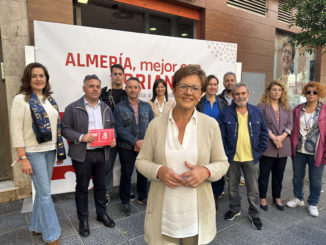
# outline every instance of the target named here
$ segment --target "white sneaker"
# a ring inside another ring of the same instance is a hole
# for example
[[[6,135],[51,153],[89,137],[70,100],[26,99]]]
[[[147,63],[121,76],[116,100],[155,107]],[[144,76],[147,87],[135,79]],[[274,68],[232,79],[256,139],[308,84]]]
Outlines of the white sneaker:
[[[291,200],[286,203],[287,206],[291,208],[293,208],[299,206],[304,206],[304,202],[302,199],[302,201],[297,198],[295,198]]]
[[[317,206],[315,206],[309,205],[308,207],[308,211],[311,216],[315,217],[319,216],[319,214]]]

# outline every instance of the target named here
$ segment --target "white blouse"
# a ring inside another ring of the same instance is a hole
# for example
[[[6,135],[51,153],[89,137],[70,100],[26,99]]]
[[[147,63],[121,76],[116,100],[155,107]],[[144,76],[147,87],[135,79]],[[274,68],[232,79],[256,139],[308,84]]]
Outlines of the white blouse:
[[[196,188],[192,188],[180,186],[174,189],[167,187],[165,187],[162,218],[162,234],[175,238],[182,238],[194,236],[198,234],[198,211],[197,192]],[[190,120],[186,126],[185,132],[182,144],[179,143],[178,136],[179,132],[176,124],[172,117],[172,109],[169,113],[169,119],[167,127],[167,135],[165,145],[165,153],[168,167],[172,169],[175,173],[179,175],[190,170],[185,166],[185,161],[187,161],[191,164],[196,164],[198,156],[197,117],[196,110],[194,112]]]
[[[165,104],[167,102],[165,97],[162,104],[163,105],[160,105],[157,98],[155,98],[154,103],[155,104],[157,105],[160,113],[162,115]]]
[[[302,136],[302,144],[301,149],[296,150],[301,153],[312,155],[314,155],[314,153],[310,153],[306,151],[304,145],[306,140],[306,136],[310,131],[314,123],[313,116],[314,118],[314,113],[308,113],[304,112],[300,118],[300,133]],[[308,130],[305,130],[306,129]]]

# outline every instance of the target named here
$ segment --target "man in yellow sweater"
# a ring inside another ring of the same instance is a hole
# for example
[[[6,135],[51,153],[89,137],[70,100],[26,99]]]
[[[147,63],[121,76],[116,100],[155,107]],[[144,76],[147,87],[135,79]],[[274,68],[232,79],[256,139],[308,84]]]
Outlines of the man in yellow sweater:
[[[247,195],[249,203],[249,207],[248,216],[252,224],[257,230],[261,230],[262,224],[259,215],[259,204],[258,181],[259,169],[258,162],[262,153],[267,148],[268,136],[268,131],[262,114],[259,108],[248,103],[249,91],[246,84],[240,82],[234,85],[232,91],[233,101],[231,105],[224,108],[219,117],[219,122],[224,146],[230,165],[228,173],[229,179],[229,202],[230,210],[225,215],[225,220],[232,220],[237,216],[241,214],[241,202],[239,196],[239,183],[242,169],[244,174],[247,190]]]

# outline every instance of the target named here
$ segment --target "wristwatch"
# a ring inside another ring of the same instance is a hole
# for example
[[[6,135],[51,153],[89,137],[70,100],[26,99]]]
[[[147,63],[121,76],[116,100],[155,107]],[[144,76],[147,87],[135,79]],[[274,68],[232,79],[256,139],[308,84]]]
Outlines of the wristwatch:
[[[22,160],[27,159],[26,155],[24,156],[19,156],[19,160]]]

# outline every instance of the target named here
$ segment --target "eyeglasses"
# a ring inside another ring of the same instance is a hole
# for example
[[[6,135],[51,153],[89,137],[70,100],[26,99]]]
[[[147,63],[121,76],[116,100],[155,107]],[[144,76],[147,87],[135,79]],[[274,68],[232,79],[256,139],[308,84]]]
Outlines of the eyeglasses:
[[[178,89],[182,92],[186,92],[188,89],[189,88],[190,88],[192,93],[195,94],[199,94],[202,90],[203,89],[199,86],[193,85],[188,85],[184,83],[181,83],[177,85]]]
[[[307,95],[314,94],[312,95],[317,95],[318,93],[319,92],[315,90],[313,91],[307,90],[306,93]]]

